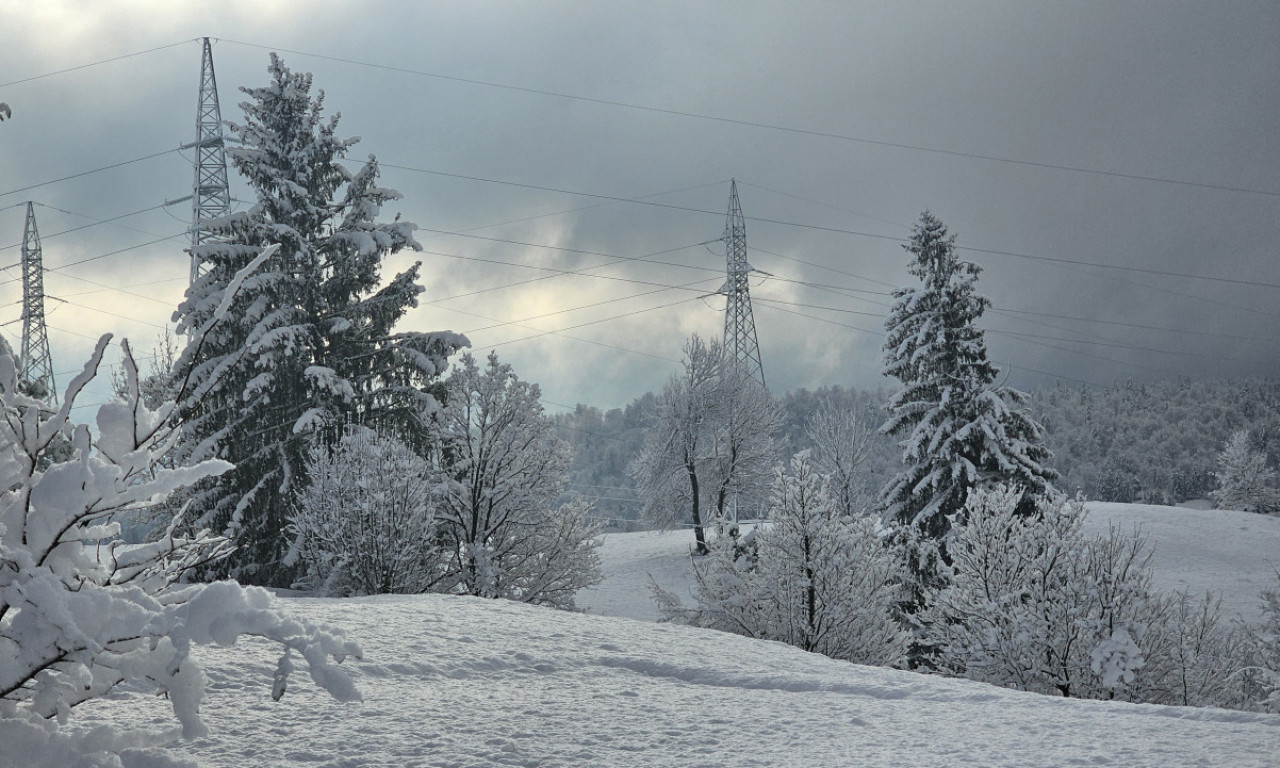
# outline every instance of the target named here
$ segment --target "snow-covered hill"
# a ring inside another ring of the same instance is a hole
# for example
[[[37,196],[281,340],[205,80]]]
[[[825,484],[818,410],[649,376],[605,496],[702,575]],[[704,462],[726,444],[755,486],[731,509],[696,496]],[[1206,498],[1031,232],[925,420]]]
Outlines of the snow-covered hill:
[[[1280,566],[1280,517],[1235,511],[1146,505],[1090,502],[1085,527],[1091,533],[1104,533],[1112,523],[1124,531],[1139,527],[1153,545],[1152,567],[1157,587],[1171,590],[1187,589],[1195,596],[1211,589],[1222,594],[1222,614],[1256,621],[1260,615],[1259,591],[1265,587],[1275,588]]]
[[[169,748],[211,768],[257,766],[529,766],[768,766],[1127,766],[1275,766],[1280,750],[1280,716],[1059,699],[907,672],[856,666],[783,646],[710,631],[458,597],[422,596],[344,600],[284,599],[285,606],[297,614],[343,627],[363,641],[365,660],[349,662],[364,693],[363,704],[337,704],[301,680],[279,704],[268,697],[276,651],[261,644],[202,652],[209,674],[209,696],[203,711],[214,736]],[[166,701],[148,695],[92,704],[77,716],[89,724],[151,724],[165,717]]]
[[[271,676],[279,650],[260,642],[198,651],[208,673],[208,699],[202,709],[212,736],[170,746],[168,752],[211,768],[255,766],[453,766],[955,766],[1276,766],[1280,757],[1280,716],[1063,699],[1005,690],[977,683],[846,664],[788,647],[710,631],[607,616],[574,614],[496,601],[434,595],[337,600],[281,598],[282,607],[297,615],[344,628],[364,645],[365,659],[347,661],[365,697],[362,704],[338,704],[299,677],[281,703],[270,701]],[[1234,586],[1247,595],[1263,583],[1280,551],[1280,521],[1231,513],[1100,505],[1091,526],[1143,522],[1156,542],[1158,577],[1170,584]],[[611,580],[582,598],[598,612],[648,616],[648,573],[667,587],[687,585],[687,533],[611,535],[603,555]],[[73,719],[82,727],[155,727],[172,722],[165,699],[124,693],[80,707]],[[1231,605],[1250,605],[1244,596],[1231,598]]]
[[[1188,589],[1195,596],[1211,589],[1223,594],[1223,615],[1254,621],[1260,616],[1259,591],[1274,584],[1280,568],[1280,517],[1224,510],[1201,510],[1176,507],[1090,502],[1085,527],[1090,534],[1103,534],[1113,524],[1125,533],[1139,527],[1153,547],[1152,567],[1158,587],[1171,590]],[[577,602],[591,613],[655,621],[658,611],[648,596],[651,580],[667,590],[689,596],[691,535],[688,531],[622,533],[607,536],[601,553],[607,578],[603,584],[580,593]]]

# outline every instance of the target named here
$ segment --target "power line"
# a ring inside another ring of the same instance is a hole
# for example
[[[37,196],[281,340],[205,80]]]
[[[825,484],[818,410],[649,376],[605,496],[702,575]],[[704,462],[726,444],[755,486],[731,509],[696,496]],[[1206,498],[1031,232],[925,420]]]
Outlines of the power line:
[[[1043,317],[1112,326],[1184,335],[1192,335],[1237,340],[1261,342],[1271,344],[1280,344],[1280,340],[1261,337],[1227,334],[1176,328],[1167,328],[1158,326],[1100,319],[1023,310],[992,307],[991,311],[1002,314],[1025,315],[1035,317]]]
[[[991,329],[990,332],[999,335],[1009,335],[1014,336],[1027,343],[1037,343],[1048,348],[1062,350],[1058,347],[1043,343],[1043,341],[1051,341],[1129,349],[1160,354],[1171,354],[1210,359],[1235,359],[1184,351],[1176,351],[1143,346],[1117,343],[1103,340],[1071,339],[1014,332]],[[511,266],[534,269],[552,271],[559,275],[572,275],[593,277],[656,286],[660,289],[680,289],[681,287],[641,280],[589,274],[576,270],[563,270],[554,268],[519,264],[494,260],[482,259],[475,257],[466,257],[458,255],[437,253],[437,255],[449,256],[454,258],[483,261]],[[776,305],[783,304],[791,306],[860,315],[872,317],[883,317],[883,313],[875,313],[842,308],[816,305],[777,299],[759,298],[758,300]],[[1149,367],[1094,355],[1085,355],[1108,361],[1133,365],[1140,368],[1149,368]],[[858,290],[856,289],[844,289],[840,287],[824,286],[820,284],[802,283],[813,287],[830,288],[838,290]],[[502,242],[524,245],[532,247],[543,247],[536,244],[517,241],[503,240]],[[832,268],[827,268],[833,271],[864,279],[857,275]],[[557,250],[567,250],[573,252],[582,252],[575,249],[563,249],[556,246],[545,246]],[[1069,332],[1072,330],[1055,326],[1046,326]],[[609,256],[596,252],[589,252],[595,255]],[[847,326],[859,330],[865,330],[852,326]],[[789,280],[786,278],[777,278],[781,280]],[[822,266],[813,263],[812,266]],[[1161,371],[1165,369],[1152,369]],[[796,258],[795,261],[803,261]],[[1171,330],[1168,332],[1177,332]]]
[[[540,332],[530,336],[523,337],[485,346],[492,348],[530,340],[553,334],[560,334],[564,331],[573,330],[636,315],[667,308],[698,300],[699,297],[693,297],[665,304],[624,313],[593,321],[582,323],[555,331]],[[647,355],[678,363],[682,361],[669,358],[664,358],[654,355]]]
[[[71,72],[89,68],[175,47],[196,41],[192,39],[177,42],[140,51],[119,55],[114,57],[33,76],[3,83],[0,83],[0,88],[17,85]]]
[[[159,209],[165,206],[162,204],[104,219],[98,219],[94,217],[53,206],[37,202],[33,204],[47,209],[92,220],[90,223],[42,236],[43,241],[59,236],[109,223]],[[14,248],[19,248],[21,243],[4,246],[0,246],[0,250],[6,250]],[[129,230],[155,236],[155,233],[145,231],[129,227],[125,227]]]
[[[511,325],[517,325],[562,314],[594,308],[604,305],[614,304],[672,290],[688,290],[698,283],[706,282],[706,278],[678,286],[663,287],[620,298],[611,298],[587,304],[552,311],[511,321],[495,321],[499,324],[464,331],[463,334],[477,333]],[[477,314],[478,317],[485,317]],[[453,311],[463,311],[454,309]],[[660,358],[665,360],[670,358]]]
[[[1001,250],[967,246],[955,246],[960,250],[995,255],[1001,255],[1025,259],[1138,273],[1250,286],[1270,288],[1280,288],[1280,283],[1276,283],[1256,280],[1249,280],[1185,273],[1147,268],[1125,266],[1056,257],[1049,257]]]
[[[786,133],[844,141],[874,146],[921,152],[1013,165],[1138,181],[1276,197],[1280,197],[1280,191],[1266,190],[1104,170],[1079,166],[1017,159],[986,154],[888,141],[812,129],[800,128],[606,99],[513,85],[506,83],[454,76],[404,67],[374,63],[287,48],[266,46],[240,41],[224,39],[227,43],[266,50],[272,50],[358,66],[442,80],[641,111]]]
[[[705,215],[722,216],[719,212],[679,205],[579,191],[541,185],[446,172],[391,163],[380,163],[385,167],[432,175],[520,188],[642,205]],[[1077,266],[1106,268],[1112,270],[1271,288],[1280,288],[1280,283],[1246,280],[1099,263],[1079,260],[1028,254],[1006,250],[957,245],[957,250],[1027,259],[1036,261]],[[905,241],[900,237],[844,228],[811,224],[747,215],[746,221],[889,241],[901,244]]]
[[[81,309],[110,316],[163,330],[166,326],[161,325],[107,310],[101,309],[77,302],[71,302],[56,296],[48,295],[47,298]]]
[[[789,309],[781,306],[765,305],[771,309],[800,317],[881,337],[885,335],[883,331],[871,330]],[[1056,374],[1030,368],[1009,362],[1004,364],[1008,367],[1079,383],[1102,386],[1102,382],[1089,381],[1062,374]],[[1052,348],[1051,345],[1044,344],[1029,340],[1020,340],[1028,343]],[[1122,365],[1131,364],[1121,360],[1111,360]],[[1086,353],[1076,353],[1090,356]],[[1111,358],[1099,358],[1105,360]]]
[[[1,197],[64,181],[70,180],[113,169],[178,152],[178,148],[174,148],[101,167],[95,169],[32,184],[3,192],[0,192]]]
[[[1179,350],[1162,349],[1107,341],[1057,337],[997,329],[986,329],[987,333],[1027,339],[1031,339],[1116,348],[1170,355],[1182,356],[1221,361],[1238,361],[1242,358],[1220,356]]]

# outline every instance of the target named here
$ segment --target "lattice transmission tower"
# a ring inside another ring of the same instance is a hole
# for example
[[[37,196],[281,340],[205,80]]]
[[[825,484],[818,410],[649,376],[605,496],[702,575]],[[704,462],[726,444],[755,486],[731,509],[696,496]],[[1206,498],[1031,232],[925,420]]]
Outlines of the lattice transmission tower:
[[[34,386],[32,390],[42,389],[45,399],[57,405],[57,396],[44,312],[44,298],[42,252],[33,203],[28,202],[21,257],[23,284],[22,335],[19,376],[20,380]]]
[[[754,271],[747,259],[745,224],[736,186],[736,180],[731,180],[731,191],[725,230],[723,238],[726,247],[727,279],[720,292],[726,296],[726,305],[723,338],[722,342],[725,354],[764,386],[765,380],[749,293],[749,274]]]
[[[191,235],[191,246],[197,246],[215,237],[205,229],[208,221],[227,214],[230,209],[230,197],[224,137],[210,40],[206,36],[203,40],[203,49],[196,124],[196,140],[182,148],[195,148]],[[192,251],[190,267],[190,279],[193,284],[202,272],[202,262]]]

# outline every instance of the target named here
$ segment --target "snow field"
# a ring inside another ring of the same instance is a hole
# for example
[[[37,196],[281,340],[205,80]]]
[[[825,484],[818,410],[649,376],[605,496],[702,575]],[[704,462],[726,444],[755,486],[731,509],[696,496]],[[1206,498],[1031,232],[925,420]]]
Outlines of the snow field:
[[[271,674],[280,651],[266,642],[245,642],[233,648],[198,649],[208,677],[208,697],[202,709],[210,737],[171,745],[166,752],[211,768],[255,766],[314,766],[324,768],[532,766],[1020,766],[1219,766],[1273,768],[1280,764],[1280,716],[1064,699],[1006,690],[977,683],[848,664],[788,647],[706,630],[631,620],[657,616],[649,597],[650,574],[663,588],[689,591],[689,531],[606,535],[602,555],[607,582],[579,594],[578,604],[599,615],[576,614],[497,601],[436,595],[335,600],[286,597],[277,601],[288,613],[345,629],[364,648],[364,659],[345,662],[365,698],[361,704],[339,704],[297,673],[281,703],[270,701]],[[1280,549],[1280,519],[1230,512],[1091,503],[1090,532],[1141,523],[1157,549],[1153,564],[1161,586],[1224,589],[1224,612],[1256,610],[1256,592],[1270,580]],[[172,727],[169,701],[123,691],[77,709],[76,727]]]
[[[1166,506],[1089,502],[1084,529],[1090,535],[1102,535],[1114,524],[1124,533],[1140,528],[1153,548],[1152,566],[1156,587],[1168,590],[1188,589],[1197,598],[1210,588],[1222,594],[1222,615],[1256,622],[1260,617],[1259,591],[1276,585],[1276,574],[1280,569],[1280,518],[1230,510],[1201,510]],[[577,604],[591,613],[655,621],[658,617],[658,609],[649,598],[650,577],[663,588],[677,593],[689,604],[691,597],[690,551],[693,535],[687,531],[608,534],[600,551],[607,580],[600,585],[578,592]]]
[[[260,643],[204,652],[210,694],[203,709],[213,736],[168,748],[211,768],[254,766],[434,766],[454,768],[489,766],[1048,766],[1274,766],[1280,751],[1280,716],[1059,699],[1011,691],[971,682],[847,664],[778,644],[758,642],[712,631],[563,612],[477,598],[430,595],[339,600],[284,599],[284,608],[299,616],[345,628],[364,644],[365,660],[347,661],[364,695],[363,704],[339,704],[300,680],[278,705],[268,697],[275,651]],[[83,724],[163,721],[166,701],[123,695],[84,707]]]
[[[1254,623],[1261,618],[1259,593],[1263,588],[1275,588],[1280,570],[1280,517],[1220,509],[1201,510],[1167,506],[1090,502],[1084,528],[1091,535],[1104,534],[1112,523],[1124,532],[1139,527],[1154,548],[1152,563],[1155,586],[1172,591],[1187,589],[1194,598],[1211,589],[1221,593],[1223,618],[1238,617]]]

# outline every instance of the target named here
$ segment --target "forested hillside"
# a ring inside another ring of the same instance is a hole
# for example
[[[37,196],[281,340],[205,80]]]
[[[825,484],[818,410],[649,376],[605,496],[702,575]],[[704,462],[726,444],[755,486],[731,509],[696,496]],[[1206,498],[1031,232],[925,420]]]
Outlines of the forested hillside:
[[[1090,500],[1169,505],[1207,497],[1216,487],[1215,471],[1220,453],[1234,430],[1248,429],[1250,446],[1266,455],[1268,467],[1280,467],[1280,379],[1260,379],[1237,381],[1182,381],[1147,384],[1129,382],[1100,387],[1058,385],[1032,391],[1028,407],[1047,430],[1047,444],[1053,454],[1052,466],[1061,473],[1060,488],[1071,493],[1081,492]],[[614,530],[635,530],[646,526],[637,517],[638,504],[627,468],[639,449],[655,396],[648,393],[622,409],[603,410],[581,404],[574,412],[554,416],[560,435],[575,447],[570,494],[596,499],[596,512]],[[866,489],[874,494],[897,468],[901,458],[893,440],[876,432],[884,420],[887,391],[836,387],[789,392],[781,398],[784,412],[783,449],[787,456],[809,447],[804,425],[825,400],[859,414],[872,436],[870,454],[864,464]]]
[[[1217,486],[1213,473],[1224,445],[1235,430],[1248,428],[1252,447],[1264,453],[1271,468],[1280,463],[1280,380],[1256,380],[1195,382],[1186,380],[1156,384],[1121,383],[1104,388],[1058,386],[1034,392],[1031,404],[1038,419],[1047,428],[1047,442],[1054,455],[1054,465],[1062,475],[1061,485],[1066,491],[1081,491],[1091,500],[1167,504],[1205,497]]]

